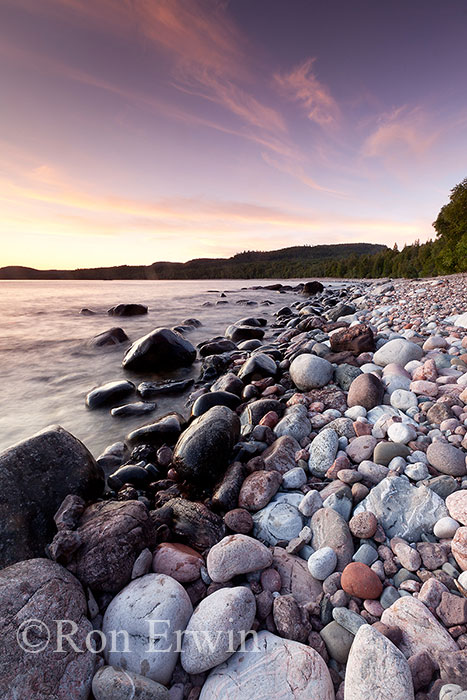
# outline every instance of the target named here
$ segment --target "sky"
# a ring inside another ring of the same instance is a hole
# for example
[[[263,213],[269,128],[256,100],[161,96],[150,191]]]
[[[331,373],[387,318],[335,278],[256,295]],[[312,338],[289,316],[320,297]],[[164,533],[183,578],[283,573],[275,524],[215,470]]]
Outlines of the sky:
[[[292,245],[363,242],[403,245],[435,236],[431,223],[449,196],[450,189],[467,175],[467,2],[461,0],[108,0],[0,0],[0,265],[25,265],[42,269],[144,264],[162,260],[183,261],[199,257],[226,257],[244,250],[271,250]]]

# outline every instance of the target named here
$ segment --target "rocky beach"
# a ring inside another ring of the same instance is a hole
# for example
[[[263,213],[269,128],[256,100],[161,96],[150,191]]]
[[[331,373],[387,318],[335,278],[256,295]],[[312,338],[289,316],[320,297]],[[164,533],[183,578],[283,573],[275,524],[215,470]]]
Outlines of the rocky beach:
[[[129,345],[124,320],[148,313],[145,304],[117,304],[109,310],[114,327],[94,337],[94,347],[121,349],[121,371],[114,379],[75,398],[90,412],[104,410],[119,418],[122,434],[96,460],[84,444],[63,427],[52,425],[0,453],[0,596],[1,654],[0,699],[11,700],[264,700],[273,696],[287,700],[467,700],[467,274],[434,279],[357,281],[332,286],[315,280],[297,285],[269,284],[267,294],[287,297],[287,305],[261,309],[243,289],[248,316],[226,325],[224,334],[192,343],[189,338],[204,331],[199,318],[176,318],[172,327],[156,327]],[[179,397],[179,409],[151,419],[157,401],[164,396]],[[200,366],[196,375],[174,377],[169,373]],[[222,305],[227,299],[220,291],[211,303]]]

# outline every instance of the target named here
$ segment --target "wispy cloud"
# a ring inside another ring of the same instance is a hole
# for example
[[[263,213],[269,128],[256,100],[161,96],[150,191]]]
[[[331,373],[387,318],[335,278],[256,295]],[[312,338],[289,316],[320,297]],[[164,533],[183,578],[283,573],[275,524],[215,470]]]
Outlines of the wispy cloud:
[[[322,127],[327,127],[336,124],[340,117],[340,109],[328,87],[317,78],[314,70],[315,58],[311,58],[295,66],[290,72],[274,74],[274,80],[283,93],[291,99],[302,104],[308,118]]]
[[[391,161],[404,155],[420,158],[429,151],[439,136],[439,128],[431,124],[427,115],[421,107],[410,108],[405,105],[379,117],[376,127],[365,141],[363,147],[363,155],[369,157],[378,157]]]

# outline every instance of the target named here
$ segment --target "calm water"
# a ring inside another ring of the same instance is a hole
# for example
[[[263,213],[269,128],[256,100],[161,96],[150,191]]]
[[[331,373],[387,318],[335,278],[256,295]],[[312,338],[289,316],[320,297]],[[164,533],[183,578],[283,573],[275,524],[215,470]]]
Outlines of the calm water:
[[[155,413],[133,418],[117,418],[110,415],[109,409],[88,410],[84,402],[86,393],[93,387],[105,382],[124,377],[136,382],[157,377],[123,372],[120,362],[129,343],[109,348],[90,348],[89,341],[93,336],[114,326],[121,326],[132,341],[159,326],[173,326],[190,317],[198,318],[203,325],[186,336],[194,345],[215,335],[222,335],[229,324],[245,316],[260,315],[271,319],[275,310],[298,299],[294,293],[280,294],[271,290],[245,291],[240,288],[257,285],[271,284],[273,280],[217,280],[203,281],[0,281],[0,449],[7,447],[53,423],[58,423],[82,440],[96,456],[111,442],[121,439],[132,429],[172,409],[187,413],[183,408],[186,396],[159,398]],[[122,302],[141,302],[149,307],[149,315],[130,318],[109,317],[106,312],[109,307]],[[195,363],[191,369],[175,372],[165,377],[198,377],[200,363]],[[217,302],[221,291],[226,291],[228,304],[208,307],[202,306],[205,301]],[[235,302],[241,299],[250,299],[258,302],[258,306],[239,306]],[[84,316],[79,313],[84,306],[97,312],[96,316]],[[260,306],[263,300],[273,301],[272,306]],[[284,280],[286,284],[295,284],[300,280]]]

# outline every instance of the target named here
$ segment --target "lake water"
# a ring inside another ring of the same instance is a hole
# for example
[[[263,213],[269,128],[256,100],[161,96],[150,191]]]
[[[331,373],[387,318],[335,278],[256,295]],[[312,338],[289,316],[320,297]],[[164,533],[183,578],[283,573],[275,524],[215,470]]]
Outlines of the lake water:
[[[194,281],[0,281],[0,451],[51,424],[59,424],[81,439],[96,457],[109,443],[123,439],[129,431],[171,410],[177,410],[188,415],[189,410],[183,407],[187,396],[158,397],[155,412],[141,417],[123,418],[112,417],[108,408],[91,411],[85,407],[85,396],[90,389],[105,382],[125,377],[137,383],[146,379],[161,378],[154,375],[135,375],[121,369],[121,360],[129,343],[107,348],[94,348],[88,343],[93,336],[114,326],[122,326],[132,342],[158,326],[174,326],[189,318],[198,318],[204,325],[185,335],[194,345],[216,335],[223,335],[227,325],[243,317],[260,315],[272,320],[275,310],[296,300],[298,295],[289,291],[283,294],[269,290],[246,290],[241,287],[272,284],[274,280],[198,280]],[[149,308],[148,315],[126,318],[109,317],[107,308],[123,302],[145,303]],[[197,361],[193,367],[163,376],[169,378],[198,376],[200,365]],[[258,306],[240,306],[235,303],[243,299],[258,301]],[[79,314],[83,306],[96,311],[96,315],[87,316]],[[226,304],[216,305],[222,291],[226,292]],[[277,280],[293,286],[303,280]],[[271,306],[260,305],[265,299],[273,302]],[[202,306],[205,301],[213,302],[213,306]]]

